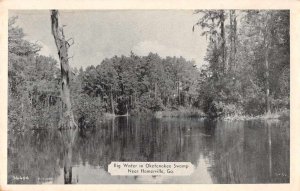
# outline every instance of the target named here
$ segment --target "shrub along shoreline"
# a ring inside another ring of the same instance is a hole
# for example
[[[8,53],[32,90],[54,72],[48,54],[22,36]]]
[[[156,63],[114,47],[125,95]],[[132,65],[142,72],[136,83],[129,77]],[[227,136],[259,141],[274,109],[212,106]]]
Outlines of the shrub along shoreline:
[[[198,118],[208,117],[202,110],[196,109],[180,108],[182,109],[176,110],[172,110],[158,111],[154,113],[154,115],[156,118],[173,117],[200,117]]]
[[[290,110],[287,109],[279,111],[257,115],[248,115],[234,114],[232,115],[220,114],[217,116],[210,116],[206,114],[201,110],[194,108],[181,108],[177,110],[172,110],[158,111],[153,114],[157,118],[178,118],[182,117],[193,118],[202,118],[221,119],[227,121],[237,121],[258,120],[275,120],[273,119],[280,120],[284,120],[289,119],[290,115]]]
[[[260,115],[255,115],[257,116],[251,115],[235,115],[225,116],[223,119],[227,121],[240,121],[245,120],[243,121],[250,120],[259,120],[257,119],[264,120],[285,120],[289,119],[290,115],[290,111],[288,110],[281,110],[283,111],[278,111],[271,113],[267,113]]]

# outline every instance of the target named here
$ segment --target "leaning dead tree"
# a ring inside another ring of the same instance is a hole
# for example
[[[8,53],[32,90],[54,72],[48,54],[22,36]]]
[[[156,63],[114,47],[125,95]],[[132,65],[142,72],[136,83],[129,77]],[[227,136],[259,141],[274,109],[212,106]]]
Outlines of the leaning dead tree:
[[[59,16],[58,10],[51,10],[51,24],[52,32],[58,52],[61,68],[61,92],[62,108],[61,120],[60,118],[59,128],[66,129],[73,128],[77,128],[77,124],[75,122],[72,109],[70,94],[70,86],[69,82],[70,82],[69,76],[70,70],[69,63],[68,50],[71,45],[69,41],[72,40],[72,44],[74,43],[72,39],[68,40],[65,40],[64,32],[63,31],[63,27],[60,26],[58,20],[58,14]]]

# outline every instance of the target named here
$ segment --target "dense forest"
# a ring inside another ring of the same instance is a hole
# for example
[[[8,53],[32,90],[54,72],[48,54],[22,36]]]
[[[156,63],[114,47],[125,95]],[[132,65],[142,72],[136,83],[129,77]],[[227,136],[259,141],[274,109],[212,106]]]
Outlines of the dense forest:
[[[132,52],[128,56],[120,55],[105,59],[85,68],[72,68],[70,75],[70,92],[75,121],[80,125],[94,126],[104,117],[108,115],[137,115],[146,114],[150,115],[156,112],[165,112],[192,111],[204,117],[249,116],[256,116],[270,113],[285,112],[289,110],[290,39],[289,32],[289,11],[265,11],[205,10],[197,11],[193,12],[199,16],[198,22],[191,26],[191,33],[196,30],[201,30],[208,42],[206,57],[199,67],[194,62],[181,57],[167,57],[163,58],[157,53],[150,53],[146,56],[140,56]],[[24,31],[16,23],[17,17],[9,18],[8,45],[8,126],[9,130],[56,127],[63,109],[61,102],[61,70],[58,61],[51,57],[40,55],[41,46],[26,40]]]

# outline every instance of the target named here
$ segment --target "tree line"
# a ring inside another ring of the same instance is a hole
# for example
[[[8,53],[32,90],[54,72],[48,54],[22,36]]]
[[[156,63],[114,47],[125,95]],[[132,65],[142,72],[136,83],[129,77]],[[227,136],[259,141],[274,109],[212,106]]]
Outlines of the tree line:
[[[276,112],[276,111],[289,108],[289,91],[290,55],[290,24],[289,11],[285,10],[248,10],[244,11],[232,10],[196,10],[194,14],[199,14],[200,18],[193,28],[200,27],[209,41],[206,58],[208,64],[202,68],[202,73],[205,77],[200,86],[202,87],[200,93],[205,103],[204,110],[209,113],[223,112],[229,114],[236,113],[240,114],[257,115],[264,113]]]
[[[83,120],[95,125],[97,118],[105,113],[120,114],[118,115],[149,113],[167,110],[171,111],[183,108],[202,110],[207,116],[214,117],[228,115],[260,115],[264,113],[273,112],[289,108],[289,74],[290,70],[289,59],[289,11],[273,10],[250,10],[246,11],[228,10],[196,10],[195,14],[199,15],[198,22],[191,26],[192,30],[200,30],[209,42],[205,59],[200,68],[196,67],[195,62],[187,60],[182,57],[170,57],[162,58],[156,53],[150,53],[146,56],[139,56],[131,52],[129,56],[115,56],[111,58],[106,58],[97,65],[92,65],[85,68],[71,68],[69,73],[71,102],[75,120],[80,124]],[[41,45],[24,40],[24,31],[16,25],[16,17],[11,17],[9,21],[8,42],[8,111],[9,129],[24,129],[28,128],[55,127],[59,118],[65,109],[62,105],[60,89],[61,83],[61,71],[56,60],[52,57],[40,55]]]

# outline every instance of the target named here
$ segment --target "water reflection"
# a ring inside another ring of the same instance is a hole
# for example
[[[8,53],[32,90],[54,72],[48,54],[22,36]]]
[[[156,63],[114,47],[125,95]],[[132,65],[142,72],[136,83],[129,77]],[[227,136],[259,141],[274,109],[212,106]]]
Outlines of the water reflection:
[[[72,156],[75,138],[77,137],[78,130],[77,128],[75,129],[71,129],[61,130],[59,131],[60,139],[61,139],[63,144],[62,147],[64,148],[63,155],[63,159],[64,177],[64,183],[67,184],[71,184],[74,182],[78,182],[78,180],[73,181],[72,172]]]
[[[8,163],[8,183],[14,183],[99,183],[274,183],[289,182],[289,122],[276,121],[270,122],[256,121],[236,122],[213,121],[197,119],[160,119],[136,117],[119,117],[112,120],[108,120],[100,124],[97,128],[86,131],[75,132],[65,131],[30,131],[22,133],[9,134]],[[107,166],[112,161],[175,161],[190,162],[197,167],[191,176],[174,177],[160,176],[111,176],[107,171]],[[15,177],[30,177],[21,181]]]

